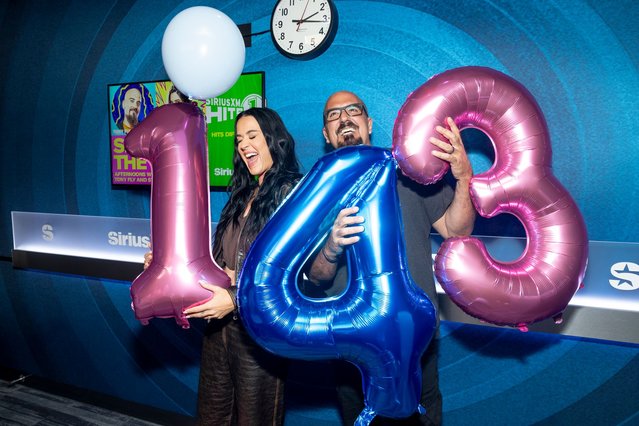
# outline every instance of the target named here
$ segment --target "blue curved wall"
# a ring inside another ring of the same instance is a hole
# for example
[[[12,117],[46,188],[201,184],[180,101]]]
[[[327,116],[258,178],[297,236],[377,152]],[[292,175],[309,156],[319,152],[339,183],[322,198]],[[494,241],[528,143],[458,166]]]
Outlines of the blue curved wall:
[[[131,315],[128,283],[12,269],[10,261],[12,243],[10,210],[107,216],[149,217],[149,189],[120,189],[111,187],[106,84],[166,78],[159,50],[164,29],[175,14],[202,1],[122,1],[92,2],[50,1],[0,2],[0,121],[4,134],[1,146],[0,261],[0,364],[62,382],[185,414],[194,414],[201,329],[179,330],[172,321],[155,321],[142,328]],[[399,0],[383,2],[337,0],[340,27],[332,46],[321,57],[303,63],[278,55],[267,33],[254,37],[247,51],[245,71],[265,71],[267,104],[280,112],[299,145],[299,156],[306,171],[324,151],[321,113],[326,96],[338,89],[354,90],[365,100],[375,121],[373,143],[389,147],[396,114],[408,94],[436,73],[464,65],[489,66],[511,75],[530,90],[546,115],[553,145],[553,171],[576,200],[585,218],[591,240],[639,242],[637,177],[639,120],[639,4],[631,0],[615,1],[427,1]],[[447,424],[529,424],[541,420],[589,424],[639,422],[639,350],[636,346],[450,323],[442,326],[442,380]],[[273,1],[211,1],[206,4],[224,12],[237,23],[252,23],[253,32],[268,30]],[[482,220],[476,232],[496,235],[521,233],[518,225]],[[212,192],[212,220],[216,220],[227,196]],[[476,170],[488,166],[479,149],[472,157]]]

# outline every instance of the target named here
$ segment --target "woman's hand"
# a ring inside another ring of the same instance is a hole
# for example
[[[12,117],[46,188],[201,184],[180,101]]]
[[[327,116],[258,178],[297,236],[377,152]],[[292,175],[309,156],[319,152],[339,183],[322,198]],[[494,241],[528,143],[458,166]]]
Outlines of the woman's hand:
[[[153,255],[151,251],[144,253],[144,264],[143,269],[146,270],[150,265],[152,261],[153,257]]]
[[[229,293],[225,288],[202,281],[198,283],[204,288],[212,292],[213,293],[213,297],[204,303],[187,309],[184,312],[187,318],[200,318],[208,320],[215,319],[221,319],[230,313],[235,309],[235,305]]]

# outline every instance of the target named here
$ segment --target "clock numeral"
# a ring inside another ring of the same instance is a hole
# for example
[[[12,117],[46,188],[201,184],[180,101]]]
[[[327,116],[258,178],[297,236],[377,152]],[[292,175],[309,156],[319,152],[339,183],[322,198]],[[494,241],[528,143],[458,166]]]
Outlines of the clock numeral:
[[[279,29],[281,29],[283,25],[283,23],[281,20],[276,23],[278,24],[276,24]]]
[[[292,39],[290,42],[289,40],[289,45],[288,50],[290,51],[292,47],[293,43]]]
[[[325,34],[324,29],[324,27],[321,27],[319,31],[319,34]]]
[[[281,15],[283,16],[287,16],[288,14],[288,8],[282,8],[281,11]]]
[[[285,38],[285,33],[283,32],[281,33],[280,34],[279,39],[282,40],[286,39]]]
[[[320,11],[324,11],[325,10],[325,6],[326,4],[327,3],[324,2],[320,3]]]
[[[289,6],[294,7],[295,3],[295,0],[289,0]]]
[[[304,49],[304,43],[299,43],[298,49],[301,51]]]

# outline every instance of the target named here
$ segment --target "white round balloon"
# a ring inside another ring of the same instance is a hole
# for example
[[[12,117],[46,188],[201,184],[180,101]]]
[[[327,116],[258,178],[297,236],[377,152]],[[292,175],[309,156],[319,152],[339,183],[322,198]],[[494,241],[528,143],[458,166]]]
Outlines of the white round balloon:
[[[162,58],[165,69],[170,79],[181,92],[192,98],[201,100],[221,95],[234,85],[243,70],[245,58],[245,48],[243,38],[238,27],[227,15],[213,8],[202,6],[196,6],[181,11],[169,23],[162,38]]]

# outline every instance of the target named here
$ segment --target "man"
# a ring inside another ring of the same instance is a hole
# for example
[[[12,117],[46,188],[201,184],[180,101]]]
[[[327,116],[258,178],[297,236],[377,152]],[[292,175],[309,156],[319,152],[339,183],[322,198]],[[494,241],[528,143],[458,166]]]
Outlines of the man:
[[[123,121],[121,123],[121,128],[127,133],[135,127],[138,123],[138,118],[142,101],[142,94],[137,88],[133,87],[125,92],[122,102],[122,106],[124,113]]]
[[[135,83],[121,85],[114,95],[111,111],[113,121],[116,125],[118,129],[122,130],[124,134],[128,134],[131,130],[153,110],[154,106],[149,91],[143,84]]]
[[[451,118],[447,118],[448,128],[437,126],[435,130],[440,134],[441,138],[431,138],[430,143],[444,151],[434,150],[433,155],[450,163],[452,175],[456,180],[455,190],[442,182],[424,187],[399,174],[397,185],[405,232],[407,260],[409,270],[413,279],[426,293],[437,307],[437,299],[432,270],[432,252],[429,235],[432,227],[444,238],[469,235],[473,229],[475,213],[469,194],[469,184],[473,171],[464,148],[459,130]],[[345,289],[348,273],[342,254],[346,246],[356,243],[359,239],[358,233],[363,232],[363,217],[357,215],[358,207],[350,207],[339,212],[326,242],[312,263],[308,276],[312,282],[325,289],[328,295],[340,294]],[[335,149],[355,145],[370,145],[370,137],[373,123],[362,100],[356,94],[346,91],[339,91],[330,96],[325,104],[323,133],[327,143]],[[411,418],[399,421],[377,418],[371,423],[376,425],[389,423],[439,425],[442,420],[442,399],[438,384],[437,357],[437,339],[436,335],[422,357],[422,369],[423,379],[421,403],[426,409],[425,415],[414,414]],[[335,361],[336,380],[343,424],[353,424],[364,406],[361,385],[361,377],[356,367],[343,361]]]

